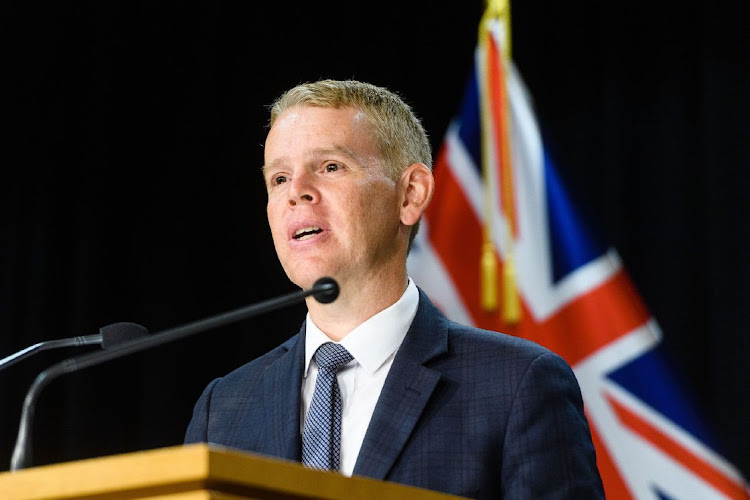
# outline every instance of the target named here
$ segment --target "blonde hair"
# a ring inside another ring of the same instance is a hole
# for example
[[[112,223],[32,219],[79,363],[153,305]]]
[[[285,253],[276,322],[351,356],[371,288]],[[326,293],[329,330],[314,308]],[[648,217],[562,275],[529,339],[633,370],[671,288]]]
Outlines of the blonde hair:
[[[395,93],[385,88],[354,80],[325,80],[300,84],[282,94],[270,107],[269,129],[283,111],[296,106],[311,106],[333,108],[353,107],[361,111],[372,126],[378,150],[383,157],[387,176],[396,181],[406,167],[414,163],[422,163],[432,170],[432,152],[428,137],[419,119],[408,105]]]

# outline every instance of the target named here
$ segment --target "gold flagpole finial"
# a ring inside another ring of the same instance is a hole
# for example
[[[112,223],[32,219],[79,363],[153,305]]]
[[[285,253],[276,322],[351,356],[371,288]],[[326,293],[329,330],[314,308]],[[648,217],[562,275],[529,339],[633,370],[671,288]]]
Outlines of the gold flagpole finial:
[[[510,0],[485,0],[486,7],[480,24],[484,26],[488,20],[501,20],[503,25],[504,35],[502,51],[505,58],[510,59],[512,53],[511,50],[511,11]]]

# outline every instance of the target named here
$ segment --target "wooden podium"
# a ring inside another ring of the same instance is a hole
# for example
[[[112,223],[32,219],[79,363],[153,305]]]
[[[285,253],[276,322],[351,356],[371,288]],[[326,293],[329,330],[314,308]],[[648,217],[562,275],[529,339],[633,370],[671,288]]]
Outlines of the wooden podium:
[[[226,448],[198,444],[159,449],[37,467],[13,472],[0,472],[0,499],[106,499],[139,498],[236,500],[248,498],[263,499],[446,499],[456,497],[423,489],[362,477],[348,477],[335,473],[308,469],[298,463],[249,454]]]

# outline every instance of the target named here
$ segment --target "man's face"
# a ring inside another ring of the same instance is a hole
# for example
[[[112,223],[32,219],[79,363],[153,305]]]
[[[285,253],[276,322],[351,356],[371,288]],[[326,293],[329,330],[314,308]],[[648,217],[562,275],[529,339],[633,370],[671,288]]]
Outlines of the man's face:
[[[268,193],[267,214],[277,255],[289,279],[302,288],[310,288],[319,277],[328,276],[335,278],[343,289],[376,277],[383,271],[403,264],[405,250],[400,246],[400,207],[397,183],[387,177],[368,123],[364,116],[353,108],[333,109],[308,106],[290,108],[277,118],[266,139],[264,176]]]

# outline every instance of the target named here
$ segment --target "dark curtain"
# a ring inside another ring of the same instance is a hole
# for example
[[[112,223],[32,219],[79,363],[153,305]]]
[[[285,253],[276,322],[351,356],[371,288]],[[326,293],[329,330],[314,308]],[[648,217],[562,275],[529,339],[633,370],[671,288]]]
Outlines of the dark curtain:
[[[110,323],[129,320],[159,331],[293,290],[276,260],[264,213],[265,193],[259,174],[268,104],[283,90],[299,82],[323,77],[363,79],[400,92],[423,119],[436,149],[459,104],[472,62],[483,1],[454,4],[387,2],[264,3],[110,2],[15,2],[2,5],[3,120],[0,291],[0,358],[42,340],[89,334]],[[750,55],[746,26],[740,13],[720,3],[553,2],[517,0],[513,2],[513,54],[534,98],[546,140],[571,191],[602,234],[615,246],[663,332],[670,362],[728,458],[750,477],[749,263],[750,241],[749,178]],[[35,465],[180,444],[193,404],[207,383],[295,334],[305,313],[302,306],[229,326],[55,380],[40,394],[33,431]],[[54,362],[95,348],[43,353],[0,372],[0,469],[7,469],[25,393],[37,373]]]

